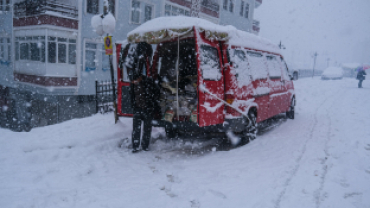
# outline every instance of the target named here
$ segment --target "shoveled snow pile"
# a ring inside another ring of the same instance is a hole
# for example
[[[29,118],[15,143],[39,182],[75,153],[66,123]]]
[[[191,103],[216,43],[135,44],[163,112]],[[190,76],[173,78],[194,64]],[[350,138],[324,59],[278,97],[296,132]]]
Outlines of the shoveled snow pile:
[[[370,119],[370,112],[367,105],[370,101],[370,84],[365,81],[363,89],[358,89],[356,79],[345,79],[334,82],[322,81],[318,78],[296,80],[295,85],[297,97],[296,115],[295,120],[283,120],[258,135],[257,139],[246,145],[227,151],[215,151],[219,147],[211,147],[213,140],[180,140],[168,141],[158,138],[164,135],[163,128],[154,128],[150,151],[132,154],[129,148],[132,122],[131,118],[121,118],[116,125],[112,114],[98,115],[82,119],[76,119],[52,126],[36,128],[28,133],[17,133],[4,129],[0,129],[0,207],[8,208],[35,207],[55,208],[66,207],[112,208],[131,207],[145,208],[150,207],[226,207],[302,208],[323,207],[367,208],[370,204]]]

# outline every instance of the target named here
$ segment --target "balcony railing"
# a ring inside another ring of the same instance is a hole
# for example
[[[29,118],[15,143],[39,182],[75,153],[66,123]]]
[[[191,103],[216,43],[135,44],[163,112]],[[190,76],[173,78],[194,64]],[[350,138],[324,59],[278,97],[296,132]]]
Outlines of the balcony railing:
[[[34,16],[42,14],[48,14],[60,16],[64,16],[72,18],[77,18],[78,14],[78,11],[76,7],[72,5],[62,4],[54,1],[48,0],[27,0],[17,3],[14,4],[14,15],[15,17],[19,17]]]

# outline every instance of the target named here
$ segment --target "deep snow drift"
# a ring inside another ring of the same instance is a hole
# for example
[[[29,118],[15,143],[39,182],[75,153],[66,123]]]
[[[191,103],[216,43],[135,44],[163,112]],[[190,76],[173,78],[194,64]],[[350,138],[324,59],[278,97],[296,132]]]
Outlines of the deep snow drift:
[[[129,141],[123,139],[131,136],[131,119],[121,118],[119,123],[115,125],[112,114],[94,116],[89,118],[72,120],[61,124],[34,129],[29,133],[17,133],[4,129],[0,129],[0,206],[5,208],[38,207],[54,208],[63,207],[113,207],[265,207],[308,207],[370,207],[370,112],[368,107],[370,102],[370,84],[365,80],[363,89],[358,89],[356,80],[350,79],[323,81],[317,77],[298,80],[295,84],[297,98],[296,119],[284,121],[262,134],[254,141],[244,146],[227,151],[212,151],[216,148],[206,149],[213,140],[180,141],[168,142],[164,139],[157,139],[151,146],[151,151],[134,154],[127,147]],[[153,130],[153,138],[163,134],[163,129],[157,128]]]

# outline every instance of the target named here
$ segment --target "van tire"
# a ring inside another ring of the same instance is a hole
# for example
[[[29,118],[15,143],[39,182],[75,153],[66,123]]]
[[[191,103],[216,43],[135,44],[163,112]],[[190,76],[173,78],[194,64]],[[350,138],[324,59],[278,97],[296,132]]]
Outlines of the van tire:
[[[246,144],[255,139],[256,139],[257,134],[258,130],[257,121],[256,122],[257,116],[255,110],[251,110],[248,113],[248,117],[250,122],[248,122],[248,125],[246,125],[245,129],[242,133],[243,135],[241,139],[241,143],[242,145]]]
[[[286,117],[289,119],[294,119],[295,115],[295,98],[293,97],[291,101],[291,103],[289,107],[289,109],[286,113]]]

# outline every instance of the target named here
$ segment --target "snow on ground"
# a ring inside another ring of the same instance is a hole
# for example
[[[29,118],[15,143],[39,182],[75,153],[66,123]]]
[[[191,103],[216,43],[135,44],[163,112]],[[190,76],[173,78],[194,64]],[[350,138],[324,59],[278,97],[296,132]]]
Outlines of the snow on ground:
[[[370,84],[365,81],[363,89],[358,89],[356,80],[350,79],[323,81],[318,78],[305,78],[295,82],[297,98],[296,119],[283,121],[277,126],[263,133],[255,140],[247,145],[227,151],[211,151],[204,147],[213,141],[197,140],[193,142],[169,141],[162,139],[155,140],[151,147],[151,151],[132,154],[128,148],[129,141],[124,139],[131,136],[131,119],[121,118],[119,123],[114,125],[112,114],[93,116],[89,118],[72,120],[61,124],[34,129],[28,133],[17,133],[4,129],[0,129],[0,207],[12,208],[40,207],[44,208],[74,207],[107,208],[124,207],[265,207],[281,208],[344,207],[370,207],[370,112],[368,107],[370,102]],[[163,133],[163,129],[155,128],[152,136],[157,137]]]

